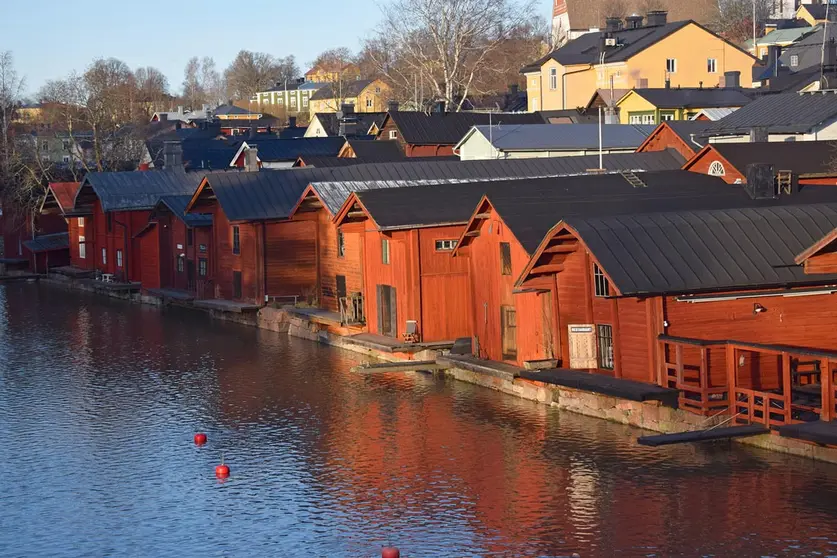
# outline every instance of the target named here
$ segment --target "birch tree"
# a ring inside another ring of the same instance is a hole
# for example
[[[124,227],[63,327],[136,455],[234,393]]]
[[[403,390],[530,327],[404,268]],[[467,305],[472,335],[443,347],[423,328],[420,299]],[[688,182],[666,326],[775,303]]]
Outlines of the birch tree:
[[[398,88],[414,88],[419,80],[427,89],[431,101],[444,101],[447,111],[458,111],[477,85],[479,73],[498,69],[489,66],[498,51],[515,31],[532,22],[534,15],[534,2],[530,0],[392,0],[382,8],[383,21],[379,28],[387,30],[384,35],[367,43],[368,52],[378,53],[378,70]]]

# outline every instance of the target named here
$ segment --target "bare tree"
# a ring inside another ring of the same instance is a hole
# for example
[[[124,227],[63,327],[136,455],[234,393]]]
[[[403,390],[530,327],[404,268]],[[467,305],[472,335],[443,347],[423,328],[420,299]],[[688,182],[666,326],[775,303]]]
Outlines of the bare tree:
[[[534,3],[530,0],[391,0],[383,9],[384,20],[381,27],[387,29],[386,35],[375,42],[373,52],[386,53],[386,58],[380,61],[379,71],[392,82],[398,82],[407,87],[419,80],[428,87],[430,100],[445,102],[446,110],[461,110],[463,104],[476,85],[479,72],[487,70],[486,64],[511,36],[512,32],[531,22],[534,16]]]
[[[328,108],[335,111],[339,110],[349,95],[348,87],[350,83],[356,81],[358,77],[358,68],[355,62],[355,58],[351,51],[344,46],[324,51],[311,63],[312,70],[316,72],[318,81],[329,84],[331,99]]]
[[[718,0],[716,18],[712,25],[719,33],[729,40],[736,42],[742,42],[753,37],[753,13],[755,8],[755,22],[756,34],[760,34],[763,28],[764,22],[770,17],[772,9],[772,0]]]
[[[193,57],[188,61],[184,71],[184,80],[182,85],[184,98],[188,107],[193,110],[200,106],[206,99],[206,93],[202,82],[201,69],[201,63],[198,57]]]
[[[248,100],[258,92],[266,90],[282,79],[283,73],[282,64],[269,54],[242,50],[224,73],[228,95],[232,98],[239,100]]]
[[[205,102],[214,105],[218,105],[224,102],[225,92],[225,86],[221,77],[217,69],[215,61],[212,57],[205,57],[201,60],[200,71],[200,78],[199,83],[204,95]]]
[[[4,183],[11,179],[13,150],[11,132],[11,124],[24,87],[24,80],[18,77],[14,64],[14,56],[10,51],[0,52],[0,182]]]
[[[145,110],[145,118],[148,119],[156,111],[162,109],[169,97],[168,91],[169,87],[167,78],[161,71],[156,68],[150,66],[136,69],[134,74],[137,90],[137,99],[140,104]]]

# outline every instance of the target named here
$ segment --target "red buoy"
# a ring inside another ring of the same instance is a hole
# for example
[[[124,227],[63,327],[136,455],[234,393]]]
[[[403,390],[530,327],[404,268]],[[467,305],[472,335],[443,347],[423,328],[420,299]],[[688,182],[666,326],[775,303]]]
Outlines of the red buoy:
[[[400,552],[398,548],[392,547],[383,547],[382,550],[382,558],[400,558]]]
[[[196,433],[194,436],[194,443],[197,445],[203,445],[207,443],[207,435],[204,433]]]
[[[221,478],[225,478],[229,477],[230,473],[230,469],[227,465],[222,463],[215,467],[215,471],[216,477]]]

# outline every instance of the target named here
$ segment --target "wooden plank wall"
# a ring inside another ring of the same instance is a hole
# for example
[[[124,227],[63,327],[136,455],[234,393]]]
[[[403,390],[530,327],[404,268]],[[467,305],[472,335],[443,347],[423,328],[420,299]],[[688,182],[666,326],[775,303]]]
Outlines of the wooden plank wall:
[[[213,272],[215,287],[215,298],[233,300],[233,271],[240,271],[242,275],[242,301],[258,303],[262,301],[261,271],[262,265],[260,256],[261,250],[259,236],[261,232],[257,225],[246,223],[240,224],[240,255],[233,254],[233,231],[232,226],[220,206],[217,203],[213,209],[213,257],[211,258],[214,263]]]
[[[342,257],[338,256],[337,243],[337,228],[327,211],[319,208],[315,213],[318,227],[319,279],[320,307],[335,312],[339,311],[336,282],[337,275],[345,276],[347,294],[364,291],[363,278],[363,235],[344,233],[344,253]]]
[[[467,257],[452,258],[450,251],[436,251],[436,240],[458,240],[463,230],[464,226],[449,226],[419,229],[421,319],[419,324],[422,340],[427,342],[451,340],[471,336],[469,262]]]
[[[144,257],[141,264],[140,272],[142,287],[148,289],[157,289],[163,286],[161,270],[160,266],[162,258]],[[159,225],[146,232],[140,239],[140,249],[143,254],[150,254],[161,249],[161,229]]]
[[[418,266],[418,231],[398,231],[390,233],[382,233],[375,230],[369,230],[364,233],[364,256],[365,306],[368,332],[379,333],[377,295],[377,285],[388,285],[396,289],[396,336],[400,338],[404,333],[407,320],[421,321],[419,299],[420,293],[420,282]],[[384,264],[382,257],[382,241],[385,237],[390,240],[390,264]]]
[[[544,295],[535,293],[513,294],[513,283],[528,262],[529,255],[492,209],[489,218],[482,221],[480,235],[472,240],[469,249],[472,303],[473,334],[478,337],[481,357],[497,361],[503,361],[501,335],[501,305],[515,306],[517,327],[517,364],[529,360],[538,360],[550,357],[546,350],[554,345],[548,337],[552,335],[544,326]],[[508,275],[501,275],[500,242],[509,242],[511,247],[512,273]]]
[[[310,294],[316,294],[317,276],[317,226],[314,220],[298,220],[266,224],[267,282],[267,295],[272,296],[289,296]]]

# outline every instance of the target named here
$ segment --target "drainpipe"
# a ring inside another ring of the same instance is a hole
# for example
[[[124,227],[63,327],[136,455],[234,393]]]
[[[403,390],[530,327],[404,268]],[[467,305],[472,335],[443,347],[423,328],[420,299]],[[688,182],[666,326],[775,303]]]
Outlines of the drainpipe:
[[[594,66],[588,64],[587,67],[577,70],[570,72],[566,72],[562,73],[562,110],[566,110],[566,100],[567,98],[566,93],[566,76],[584,72],[588,70]]]

